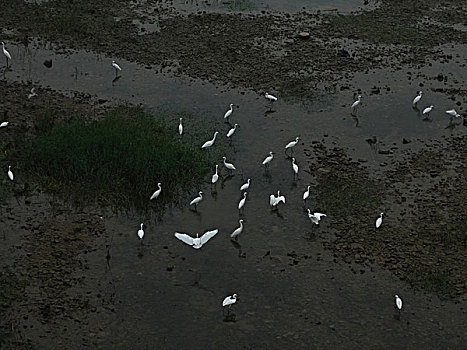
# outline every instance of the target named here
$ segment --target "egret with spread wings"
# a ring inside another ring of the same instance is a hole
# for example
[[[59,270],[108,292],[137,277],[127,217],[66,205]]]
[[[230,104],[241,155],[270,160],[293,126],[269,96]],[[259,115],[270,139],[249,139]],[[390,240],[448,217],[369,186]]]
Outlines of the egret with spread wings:
[[[199,249],[213,237],[218,233],[218,229],[213,230],[205,232],[200,238],[198,234],[196,234],[196,238],[194,238],[188,235],[183,233],[175,232],[175,237],[185,243],[191,246],[195,249]]]

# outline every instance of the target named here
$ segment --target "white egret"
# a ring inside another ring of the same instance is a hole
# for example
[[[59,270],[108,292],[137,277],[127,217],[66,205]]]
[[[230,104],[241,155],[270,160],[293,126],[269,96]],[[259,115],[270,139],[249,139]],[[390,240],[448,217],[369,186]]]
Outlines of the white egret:
[[[383,214],[385,213],[381,213],[379,217],[377,218],[375,226],[377,227],[375,228],[379,228],[381,226],[383,218]]]
[[[211,147],[214,143],[216,139],[216,137],[218,133],[218,132],[217,130],[214,134],[213,139],[207,141],[203,144],[201,148],[206,148]]]
[[[274,156],[273,157],[273,152],[269,152],[269,156],[268,156],[263,160],[262,164],[266,166],[264,167],[268,167],[269,164],[272,160]]]
[[[238,125],[239,124],[235,123],[233,128],[231,128],[228,132],[226,136],[230,138],[234,133],[235,132]]]
[[[35,92],[35,88],[33,87],[28,95],[27,96],[29,100],[31,98],[37,96],[37,93]]]
[[[180,136],[181,136],[183,132],[183,130],[182,119],[184,118],[180,118],[179,121],[178,131]]]
[[[0,124],[0,128],[3,127],[4,127],[8,126],[9,122],[3,122]]]
[[[286,203],[285,196],[282,195],[281,197],[280,192],[278,189],[278,192],[277,197],[272,194],[270,196],[270,205],[271,207],[275,207],[281,202]]]
[[[294,172],[294,179],[296,175],[298,179],[299,166],[298,168],[298,166],[295,162],[295,158],[292,158],[292,168]]]
[[[247,193],[248,192],[244,192],[244,194],[243,198],[239,201],[238,206],[239,212],[244,206],[246,201]]]
[[[222,307],[229,306],[230,309],[230,306],[235,303],[236,303],[237,299],[237,294],[233,294],[232,296],[229,296],[224,299],[222,303]]]
[[[277,97],[274,96],[266,92],[265,94],[265,98],[271,102],[277,101]]]
[[[455,109],[450,109],[452,110],[446,110],[446,113],[452,117],[456,117],[457,118],[461,116]]]
[[[230,109],[225,112],[224,117],[225,120],[228,121],[231,114],[232,114],[233,110],[233,104],[230,104]]]
[[[395,295],[395,304],[398,310],[401,310],[402,308],[403,302],[402,304],[402,299],[397,295]]]
[[[285,204],[286,203],[285,196],[282,195],[281,197],[280,192],[278,189],[278,194],[276,198],[277,198],[277,203],[276,205],[282,201]]]
[[[356,109],[361,102],[361,100],[362,96],[358,95],[358,97],[356,101],[355,100],[351,106],[352,109],[356,110]]]
[[[8,61],[11,60],[11,56],[9,52],[6,50],[4,42],[2,42],[3,54],[4,54],[6,58],[7,66],[8,68]]]
[[[432,105],[428,107],[423,110],[422,114],[428,118],[430,113],[434,107],[433,105]]]
[[[185,243],[191,246],[195,249],[199,249],[213,237],[218,233],[218,229],[215,229],[210,231],[206,231],[200,238],[198,234],[196,234],[196,238],[194,238],[188,235],[183,233],[175,232],[175,237]]]
[[[226,157],[223,157],[223,161],[225,168],[226,168],[230,171],[229,172],[233,170],[236,170],[236,167],[231,163],[226,162]]]
[[[218,181],[219,176],[218,175],[218,166],[216,163],[215,170],[215,174],[212,175],[211,183],[214,184]]]
[[[151,195],[150,200],[156,199],[160,194],[161,192],[161,183],[158,183],[157,186],[158,186],[158,190],[157,190]]]
[[[326,217],[326,214],[320,213],[311,213],[311,211],[310,209],[306,209],[308,210],[308,216],[311,221],[315,224],[318,225],[320,220],[321,220],[321,217]]]
[[[8,169],[8,173],[7,173],[10,180],[12,181],[14,180],[14,176],[12,171],[11,170],[11,166],[9,166]]]
[[[287,150],[290,149],[293,154],[293,147],[298,143],[299,139],[299,137],[295,137],[297,138],[295,140],[288,143],[285,147],[285,151],[287,154]]]
[[[239,222],[240,226],[231,233],[230,237],[233,239],[237,240],[239,235],[240,235],[243,230],[243,221],[245,220],[240,219]]]
[[[144,236],[145,232],[144,234],[143,225],[143,223],[140,224],[140,228],[137,233],[137,234],[140,240],[142,240]]]
[[[201,190],[199,193],[199,196],[195,198],[190,202],[190,206],[193,205],[195,206],[195,210],[197,209],[197,205],[203,200],[203,193]]]
[[[303,194],[303,201],[305,202],[308,197],[309,197],[310,193],[310,187],[312,186],[308,185],[307,188],[307,189]]]
[[[413,100],[413,106],[415,107],[422,97],[422,91],[418,91],[417,95]]]
[[[113,60],[111,64],[115,69],[116,76],[117,74],[118,76],[118,72],[122,70],[120,66]]]
[[[241,191],[246,190],[249,188],[251,179],[249,178],[248,178],[246,183],[243,184],[240,188]]]

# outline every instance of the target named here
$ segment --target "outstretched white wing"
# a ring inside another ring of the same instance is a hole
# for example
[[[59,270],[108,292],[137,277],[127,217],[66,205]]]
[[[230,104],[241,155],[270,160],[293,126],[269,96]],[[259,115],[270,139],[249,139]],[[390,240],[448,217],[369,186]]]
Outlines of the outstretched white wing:
[[[201,242],[201,245],[204,245],[210,239],[215,236],[218,232],[218,229],[216,229],[214,230],[205,232],[200,238]]]
[[[191,246],[194,244],[194,239],[190,236],[186,234],[178,233],[180,232],[175,232],[175,237],[178,239]]]

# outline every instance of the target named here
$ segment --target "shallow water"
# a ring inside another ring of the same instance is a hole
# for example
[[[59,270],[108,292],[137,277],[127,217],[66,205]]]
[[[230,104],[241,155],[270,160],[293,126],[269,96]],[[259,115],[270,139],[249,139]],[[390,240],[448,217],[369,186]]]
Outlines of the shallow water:
[[[184,77],[176,77],[169,72],[158,73],[158,68],[147,69],[134,63],[118,60],[123,69],[121,78],[112,84],[115,74],[110,64],[112,59],[98,54],[82,52],[60,55],[44,49],[8,46],[14,58],[12,70],[4,73],[5,79],[27,81],[61,91],[79,91],[93,94],[103,99],[141,103],[150,109],[193,113],[212,126],[205,134],[208,140],[215,129],[221,131],[219,143],[227,142],[225,134],[230,127],[221,118],[231,102],[236,106],[230,121],[241,126],[233,138],[235,152],[228,159],[240,169],[212,195],[209,184],[202,188],[206,196],[196,213],[187,208],[167,210],[161,222],[139,216],[105,215],[107,235],[113,235],[110,270],[105,268],[104,252],[98,251],[89,256],[89,281],[105,285],[115,300],[115,313],[99,309],[97,320],[97,347],[118,349],[143,348],[165,343],[166,348],[263,348],[309,348],[311,342],[321,348],[402,348],[460,348],[467,334],[464,329],[466,298],[457,303],[441,301],[433,295],[415,292],[407,285],[379,267],[354,266],[355,272],[347,264],[336,260],[321,244],[333,238],[332,216],[323,219],[318,227],[313,228],[302,206],[301,194],[316,177],[303,171],[314,156],[305,157],[304,148],[310,149],[311,141],[323,141],[329,148],[334,144],[347,149],[349,157],[369,159],[367,166],[378,176],[381,163],[402,153],[404,149],[418,147],[417,138],[424,141],[465,134],[465,127],[461,125],[446,129],[450,119],[443,112],[454,107],[448,95],[435,91],[438,87],[455,86],[464,83],[465,47],[456,49],[463,54],[457,62],[423,68],[418,73],[435,78],[439,71],[448,72],[448,82],[422,77],[408,80],[407,69],[397,71],[383,70],[357,74],[349,83],[352,89],[324,97],[322,101],[288,104],[280,100],[272,106],[274,113],[266,113],[270,107],[263,97],[251,91],[231,90],[226,91],[211,84]],[[252,179],[244,212],[245,227],[239,241],[241,251],[229,241],[229,235],[238,225],[239,188],[246,178]],[[220,232],[198,252],[172,237],[174,232],[200,233],[218,227]],[[294,184],[290,160],[284,156],[283,146],[299,134],[302,140],[294,152],[301,170],[299,180]],[[237,322],[225,322],[220,304],[225,296],[238,293],[239,303],[232,308]],[[425,121],[411,105],[415,92],[424,89],[421,106],[436,105],[429,121]],[[267,197],[279,189],[287,197],[287,204],[279,210],[280,216],[270,211]],[[382,149],[393,147],[394,155],[382,155],[374,152],[364,140],[375,135]],[[349,108],[359,87],[363,98],[358,115],[358,128]],[[399,321],[393,311],[394,294],[399,294],[404,299],[404,310]],[[277,152],[267,175],[260,163],[269,151]],[[143,248],[135,236],[141,221],[147,225]],[[185,120],[185,133],[200,120],[193,118]],[[54,60],[50,70],[41,63],[50,57]],[[370,94],[373,86],[381,87],[380,94]],[[407,145],[401,144],[404,137],[413,140]],[[77,329],[69,328],[68,332],[79,334]],[[178,120],[173,120],[175,133]],[[392,224],[390,216],[385,224]]]

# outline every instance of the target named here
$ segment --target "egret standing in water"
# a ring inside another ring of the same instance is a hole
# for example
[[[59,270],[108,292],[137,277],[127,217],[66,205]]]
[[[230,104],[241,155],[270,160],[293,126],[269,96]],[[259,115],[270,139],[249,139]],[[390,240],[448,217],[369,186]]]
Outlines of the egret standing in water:
[[[157,190],[151,195],[150,200],[156,199],[160,194],[161,192],[161,183],[158,183],[157,186],[158,186],[158,190]]]
[[[419,102],[422,97],[422,91],[418,91],[418,92],[417,96],[413,99],[413,107],[416,107],[418,102]]]
[[[179,135],[182,136],[183,130],[182,119],[184,118],[179,118],[179,122],[178,129]]]
[[[268,101],[273,102],[277,101],[277,97],[274,96],[266,92],[265,95],[265,97]]]
[[[239,124],[235,123],[233,128],[231,128],[228,132],[226,136],[229,138],[233,135],[236,130],[236,128],[239,126],[237,125]]]
[[[193,205],[195,206],[195,210],[197,210],[197,206],[203,199],[203,193],[201,190],[199,193],[199,196],[195,198],[190,202],[190,206]]]
[[[224,166],[229,172],[229,174],[232,170],[236,170],[236,167],[231,163],[226,162],[226,158],[224,155],[223,160]]]
[[[381,213],[379,217],[377,219],[375,224],[376,228],[376,229],[380,227],[382,223],[383,218],[383,214],[385,213]]]
[[[292,158],[292,168],[294,172],[294,180],[296,176],[297,178],[298,180],[298,175],[299,169],[298,165],[295,162],[295,158]]]
[[[6,59],[6,65],[8,69],[8,65],[10,59],[11,61],[11,56],[9,52],[6,50],[4,42],[2,42],[3,54],[5,55]]]
[[[115,71],[117,77],[118,73],[118,72],[122,70],[120,66],[113,60],[111,64],[114,67]]]
[[[0,124],[0,128],[8,126],[9,122],[3,122]]]
[[[308,185],[307,188],[307,189],[303,194],[303,200],[305,204],[306,199],[309,197],[310,193],[310,187],[312,186]]]
[[[263,165],[267,168],[269,165],[269,164],[272,160],[274,156],[273,157],[273,152],[269,152],[269,156],[268,156],[263,160],[262,165]]]
[[[237,240],[239,235],[242,233],[243,229],[243,224],[244,220],[242,219],[240,219],[239,222],[240,226],[232,232],[230,236],[231,238]]]
[[[358,97],[356,101],[355,100],[351,106],[352,110],[357,111],[357,107],[360,105],[362,96],[358,95]]]
[[[230,310],[231,305],[235,303],[236,303],[237,299],[237,294],[233,294],[232,296],[229,296],[224,299],[222,303],[223,308],[224,307],[227,306],[230,308],[227,310]]]
[[[143,223],[141,223],[140,226],[140,228],[137,233],[138,237],[141,241],[141,243],[144,236],[145,233],[143,229]]]
[[[33,97],[37,96],[37,92],[36,94],[34,86],[33,88],[31,88],[30,92],[27,96],[29,100],[30,99]]]
[[[247,192],[244,192],[244,194],[243,198],[239,201],[238,208],[239,212],[241,211],[245,204],[247,195]]]
[[[320,213],[311,213],[311,211],[310,209],[306,209],[308,210],[308,216],[309,218],[314,224],[319,225],[319,223],[321,219],[321,217],[326,217],[326,214]]]
[[[285,147],[285,152],[286,154],[289,149],[291,150],[291,153],[293,153],[293,147],[295,147],[299,140],[299,136],[298,138],[297,136],[295,140],[288,143]]]
[[[245,183],[240,187],[240,191],[243,191],[248,189],[249,188],[251,179],[249,178],[248,178],[246,183]]]
[[[214,143],[216,139],[216,137],[218,133],[218,132],[217,130],[214,134],[213,139],[207,141],[203,144],[201,148],[204,149],[202,148],[207,148],[211,147]]]
[[[224,115],[224,119],[227,123],[229,122],[229,118],[233,111],[233,104],[230,104],[230,109],[226,111]]]
[[[216,184],[218,180],[219,176],[218,175],[218,166],[216,163],[215,170],[215,174],[212,175],[211,184]]]
[[[432,110],[435,107],[432,105],[424,109],[422,113],[425,118],[429,118],[429,115]]]
[[[399,311],[401,310],[403,305],[402,300],[398,295],[395,295],[395,305]]]
[[[11,170],[11,166],[9,166],[8,169],[8,173],[7,173],[10,180],[12,181],[14,180],[14,176],[12,171]]]

